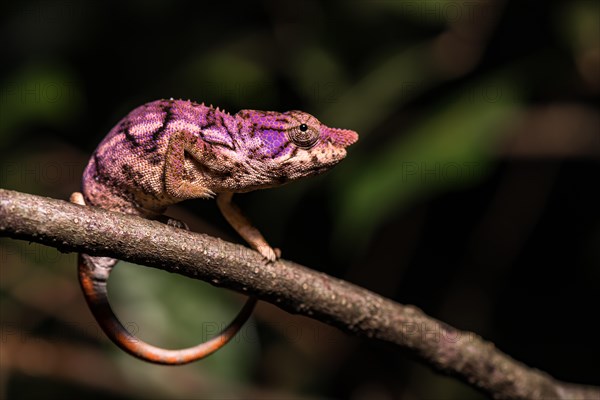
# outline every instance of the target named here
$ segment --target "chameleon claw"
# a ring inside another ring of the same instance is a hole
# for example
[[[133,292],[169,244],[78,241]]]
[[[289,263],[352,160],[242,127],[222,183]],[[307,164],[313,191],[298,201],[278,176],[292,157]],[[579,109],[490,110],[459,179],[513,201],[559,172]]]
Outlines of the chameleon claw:
[[[264,254],[261,251],[261,255],[263,255],[263,257],[264,265],[268,265],[273,263],[279,259],[281,258],[281,250],[278,248],[271,248],[269,247],[270,252],[268,252],[268,257]]]
[[[158,221],[163,223],[169,226],[189,231],[190,230],[188,225],[184,222],[180,220],[170,217],[163,215],[158,215],[155,219]]]
[[[258,246],[257,251],[262,255],[264,259],[266,264],[269,264],[274,262],[280,257],[281,253],[282,252],[278,249],[274,249],[267,245],[262,245],[264,246]]]

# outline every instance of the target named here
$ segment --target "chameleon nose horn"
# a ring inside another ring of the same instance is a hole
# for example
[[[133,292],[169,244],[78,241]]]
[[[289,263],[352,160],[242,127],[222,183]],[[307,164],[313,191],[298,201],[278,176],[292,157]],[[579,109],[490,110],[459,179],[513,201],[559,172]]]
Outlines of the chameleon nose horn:
[[[326,127],[325,129],[324,136],[330,139],[333,144],[342,147],[347,147],[355,143],[358,139],[358,135],[355,131],[347,129],[334,128]]]

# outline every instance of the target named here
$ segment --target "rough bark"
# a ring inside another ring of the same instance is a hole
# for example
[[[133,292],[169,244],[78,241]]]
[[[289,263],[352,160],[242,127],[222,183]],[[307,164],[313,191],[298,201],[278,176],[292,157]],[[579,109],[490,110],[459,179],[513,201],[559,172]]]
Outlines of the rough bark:
[[[0,189],[0,235],[39,243],[55,247],[62,251],[76,251],[99,256],[109,256],[206,281],[214,285],[235,290],[271,303],[289,312],[303,315],[337,327],[345,332],[390,343],[408,351],[418,359],[440,372],[457,378],[497,399],[600,399],[600,388],[565,383],[556,380],[544,372],[528,367],[500,351],[493,344],[470,332],[461,331],[428,316],[414,306],[399,304],[360,287],[286,260],[266,265],[259,254],[245,247],[205,235],[174,228],[161,223],[140,218],[72,204],[68,202]]]

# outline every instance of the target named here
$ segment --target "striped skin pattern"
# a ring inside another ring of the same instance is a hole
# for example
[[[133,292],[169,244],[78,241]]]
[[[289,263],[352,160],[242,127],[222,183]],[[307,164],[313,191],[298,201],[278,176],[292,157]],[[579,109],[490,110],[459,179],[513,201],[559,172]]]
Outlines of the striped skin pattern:
[[[233,194],[277,186],[302,178],[319,174],[329,170],[346,156],[346,148],[358,140],[357,132],[328,127],[309,114],[299,111],[278,112],[251,110],[242,110],[234,115],[196,102],[170,99],[151,102],[136,108],[118,123],[97,147],[84,172],[81,193],[75,193],[70,197],[73,202],[153,219],[169,220],[162,215],[168,206],[187,199],[216,197],[219,208],[226,219],[243,238],[269,262],[275,261],[281,253],[271,247],[260,233],[231,201]],[[197,346],[180,350],[168,350],[155,347],[140,340],[129,333],[118,320],[109,305],[106,288],[109,275],[117,260],[104,257],[93,257],[83,254],[79,258],[79,276],[84,295],[94,316],[109,338],[122,349],[139,358],[151,362],[170,365],[184,364],[206,357],[226,344],[243,325],[252,313],[256,300],[250,298],[233,322],[217,336]],[[174,222],[181,227],[185,224]]]
[[[185,157],[181,178],[205,189],[201,196],[196,192],[189,198],[210,197],[223,192],[243,192],[280,185],[293,180],[327,171],[346,156],[345,148],[357,140],[358,135],[351,130],[329,128],[307,113],[296,111],[281,113],[266,111],[243,110],[232,116],[224,111],[189,101],[173,100],[158,100],[144,105],[134,110],[114,127],[97,148],[84,173],[83,193],[88,204],[112,208],[112,195],[124,198],[119,202],[123,212],[139,214],[141,210],[161,213],[165,207],[184,199],[165,189],[163,177],[169,144],[176,132],[188,132],[193,144],[201,153],[199,157]],[[312,135],[318,140],[300,147],[292,140]],[[303,124],[308,130],[300,131]]]

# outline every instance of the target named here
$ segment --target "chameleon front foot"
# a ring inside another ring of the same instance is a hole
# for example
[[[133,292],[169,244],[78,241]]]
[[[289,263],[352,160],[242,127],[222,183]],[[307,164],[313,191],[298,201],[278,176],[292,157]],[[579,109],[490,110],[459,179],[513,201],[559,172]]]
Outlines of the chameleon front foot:
[[[218,195],[216,199],[218,207],[225,218],[228,222],[245,241],[254,249],[261,254],[267,263],[275,262],[281,256],[281,251],[277,248],[272,248],[258,229],[253,226],[248,218],[244,216],[240,209],[232,201],[233,192],[226,192]]]
[[[281,250],[278,248],[273,248],[267,245],[265,246],[258,246],[256,250],[262,255],[265,260],[266,263],[270,263],[274,262],[281,257]]]

